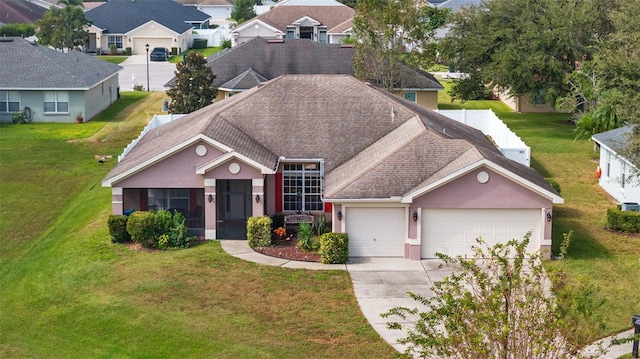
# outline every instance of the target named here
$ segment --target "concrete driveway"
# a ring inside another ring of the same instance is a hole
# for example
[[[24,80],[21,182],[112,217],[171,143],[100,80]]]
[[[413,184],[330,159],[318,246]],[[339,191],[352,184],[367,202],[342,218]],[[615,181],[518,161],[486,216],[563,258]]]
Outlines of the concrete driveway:
[[[146,55],[133,55],[119,65],[124,68],[119,72],[119,82],[121,91],[133,91],[134,85],[141,85],[145,90],[147,87],[147,68]],[[164,84],[173,78],[176,68],[176,64],[165,62],[149,61],[149,87],[150,91],[165,91]]]

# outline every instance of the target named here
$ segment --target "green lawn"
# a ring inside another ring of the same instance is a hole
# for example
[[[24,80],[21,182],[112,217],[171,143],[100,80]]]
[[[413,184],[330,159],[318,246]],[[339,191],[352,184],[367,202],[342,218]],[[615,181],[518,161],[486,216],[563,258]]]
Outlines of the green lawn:
[[[110,62],[117,65],[123,62],[127,59],[128,59],[128,56],[97,56],[99,59]]]
[[[111,191],[99,184],[126,144],[139,133],[163,99],[164,93],[125,92],[113,107],[91,122],[83,124],[52,124],[0,125],[0,308],[0,358],[299,358],[303,357],[392,358],[396,352],[379,337],[363,317],[355,300],[348,273],[341,271],[312,271],[263,266],[239,260],[224,253],[217,242],[210,242],[190,249],[161,252],[138,252],[110,242],[105,222],[111,210]],[[98,154],[114,156],[103,165],[93,157]]]
[[[196,52],[200,53],[206,58],[207,58],[212,55],[213,55],[222,50],[222,48],[220,47],[206,47],[208,48],[198,49],[189,49],[183,52],[183,54],[187,54],[191,52]],[[183,55],[181,54],[179,55],[171,56],[169,60],[171,63],[175,63],[182,62],[183,60]]]
[[[501,101],[469,101],[463,104],[457,101],[453,103],[445,93],[441,93],[439,100],[442,109],[465,109],[490,108],[519,136],[532,148],[531,165],[545,177],[552,178],[560,184],[565,203],[554,207],[553,238],[553,249],[556,254],[563,234],[574,229],[574,238],[566,259],[561,262],[548,262],[549,270],[563,266],[570,282],[576,285],[582,283],[593,283],[606,300],[605,304],[595,316],[602,316],[607,325],[602,329],[590,322],[584,323],[584,337],[580,341],[587,341],[629,329],[632,315],[640,312],[640,286],[638,280],[640,273],[640,237],[606,231],[606,209],[615,205],[612,199],[599,186],[593,174],[600,158],[593,150],[593,142],[585,140],[576,141],[573,132],[574,126],[568,121],[569,114],[521,114],[510,111]],[[450,82],[442,82],[447,88]]]

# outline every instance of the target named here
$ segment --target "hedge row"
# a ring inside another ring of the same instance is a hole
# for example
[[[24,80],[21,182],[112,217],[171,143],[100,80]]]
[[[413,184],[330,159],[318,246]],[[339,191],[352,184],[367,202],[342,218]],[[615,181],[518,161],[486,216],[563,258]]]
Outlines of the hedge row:
[[[146,248],[158,248],[163,249],[180,247],[185,248],[189,247],[192,237],[187,236],[187,230],[184,216],[179,212],[172,213],[164,210],[150,212],[144,211],[135,211],[130,216],[118,215],[111,215],[108,219],[108,225],[110,234],[114,243],[121,243],[133,241],[140,244]]]
[[[613,230],[617,230],[627,232],[636,233],[640,233],[640,212],[628,211],[623,211],[618,208],[609,208],[607,211],[607,219],[608,227]]]

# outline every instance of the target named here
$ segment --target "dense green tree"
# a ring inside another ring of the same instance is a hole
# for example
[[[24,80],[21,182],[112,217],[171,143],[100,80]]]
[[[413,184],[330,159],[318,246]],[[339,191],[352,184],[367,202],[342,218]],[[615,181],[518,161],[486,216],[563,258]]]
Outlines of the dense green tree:
[[[451,17],[450,30],[442,48],[445,56],[457,70],[468,73],[487,85],[507,90],[514,96],[528,95],[536,102],[555,103],[556,98],[564,96],[568,90],[564,78],[574,71],[580,63],[592,59],[597,41],[612,31],[612,25],[606,14],[616,7],[617,1],[589,0],[571,0],[567,1],[545,0],[534,1],[526,0],[491,0],[458,12]]]
[[[84,12],[80,7],[74,6],[66,6],[62,8],[51,7],[37,23],[39,27],[37,34],[39,43],[43,45],[48,45],[61,50],[65,49],[70,50],[76,47],[81,47],[86,45],[89,35],[88,28],[91,24],[90,20],[86,19]]]
[[[238,23],[242,23],[256,16],[254,9],[254,4],[256,3],[252,0],[235,0],[233,9],[230,17]]]
[[[73,6],[84,7],[83,2],[82,0],[59,0],[58,3],[60,5],[69,6]]]
[[[356,7],[356,13],[354,19],[354,31],[355,43],[354,66],[356,77],[366,81],[371,81],[384,88],[389,89],[400,88],[406,79],[401,78],[404,72],[400,67],[403,62],[425,68],[434,62],[436,51],[434,39],[434,31],[445,23],[448,10],[427,6],[416,6],[416,2],[412,0],[358,0]]]
[[[215,76],[210,68],[206,66],[206,61],[201,53],[191,52],[186,55],[185,62],[177,64],[175,74],[176,76],[175,83],[167,93],[171,100],[169,104],[169,112],[176,114],[187,114],[211,104],[217,93],[211,86]]]
[[[585,319],[594,320],[594,310],[603,304],[595,289],[587,284],[578,290],[569,290],[561,286],[564,279],[555,272],[553,282],[544,267],[540,253],[526,253],[530,238],[530,233],[521,240],[512,240],[505,244],[488,245],[480,239],[471,258],[453,258],[443,255],[439,255],[454,273],[433,284],[434,296],[428,298],[411,292],[411,297],[421,304],[422,309],[401,307],[394,308],[381,316],[401,320],[388,323],[390,329],[408,329],[408,336],[397,341],[408,346],[407,352],[414,357],[427,358],[477,359],[506,358],[551,359],[597,357],[602,350],[595,350],[592,356],[580,356],[580,347],[571,340],[577,336],[571,332],[590,330],[585,324]],[[571,232],[565,238],[561,257],[565,255]],[[550,290],[552,286],[561,295],[557,296]],[[407,323],[415,320],[415,327]]]
[[[36,29],[34,25],[30,24],[24,24],[16,23],[14,24],[7,24],[0,27],[0,38],[5,36],[10,37],[28,37],[36,34]]]

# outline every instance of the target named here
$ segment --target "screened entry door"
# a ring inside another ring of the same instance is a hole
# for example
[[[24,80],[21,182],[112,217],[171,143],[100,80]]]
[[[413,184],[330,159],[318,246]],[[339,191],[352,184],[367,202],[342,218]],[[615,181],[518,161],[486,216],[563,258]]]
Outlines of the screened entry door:
[[[220,239],[246,239],[246,219],[250,216],[252,211],[251,194],[252,187],[251,180],[216,180],[216,187],[217,209],[216,237]]]

